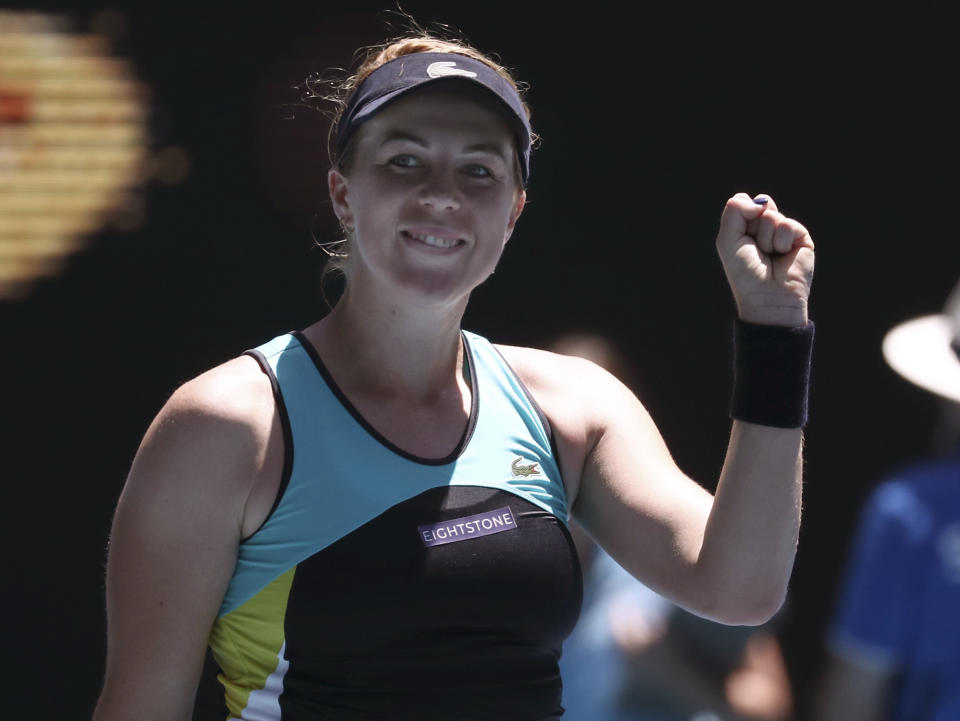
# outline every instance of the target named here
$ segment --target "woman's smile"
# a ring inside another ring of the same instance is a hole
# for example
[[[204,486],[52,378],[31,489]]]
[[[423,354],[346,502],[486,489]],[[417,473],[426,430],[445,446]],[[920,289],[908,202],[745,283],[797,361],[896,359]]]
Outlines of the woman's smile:
[[[436,249],[441,250],[448,250],[462,246],[467,243],[460,235],[448,230],[434,229],[408,228],[401,231],[401,235],[404,239]]]
[[[332,196],[341,217],[353,220],[353,290],[368,282],[435,300],[445,298],[458,304],[493,272],[522,207],[524,195],[518,179],[518,164],[512,132],[499,111],[480,99],[449,91],[423,90],[398,100],[364,124],[357,135],[348,172],[332,171]]]

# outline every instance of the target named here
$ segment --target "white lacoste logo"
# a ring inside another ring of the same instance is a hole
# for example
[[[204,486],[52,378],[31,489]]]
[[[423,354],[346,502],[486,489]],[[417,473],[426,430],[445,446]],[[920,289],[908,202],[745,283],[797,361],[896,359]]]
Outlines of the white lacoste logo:
[[[477,77],[477,74],[474,72],[457,68],[455,62],[451,61],[439,61],[430,64],[426,71],[429,77],[434,78],[449,76],[462,76],[472,78]]]

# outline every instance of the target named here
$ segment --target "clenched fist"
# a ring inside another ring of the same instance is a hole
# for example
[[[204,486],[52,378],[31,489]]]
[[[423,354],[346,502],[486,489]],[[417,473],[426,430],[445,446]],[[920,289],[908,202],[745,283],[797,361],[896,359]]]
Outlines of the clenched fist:
[[[766,325],[803,326],[808,322],[807,308],[814,267],[814,244],[808,231],[801,223],[780,213],[773,199],[765,195],[759,195],[754,198],[739,192],[727,201],[722,214],[716,242],[718,252],[734,297],[740,319],[747,322]]]

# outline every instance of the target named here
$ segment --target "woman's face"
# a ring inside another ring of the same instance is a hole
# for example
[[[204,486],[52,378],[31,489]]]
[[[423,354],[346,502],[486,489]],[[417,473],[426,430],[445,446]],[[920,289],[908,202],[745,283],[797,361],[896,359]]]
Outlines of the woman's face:
[[[432,304],[466,299],[470,292],[492,273],[526,200],[518,181],[518,162],[512,133],[500,114],[483,102],[448,90],[422,89],[394,102],[361,126],[355,139],[350,167],[346,172],[330,170],[329,186],[334,209],[345,226],[353,231],[352,257],[349,263],[349,284],[373,283]]]

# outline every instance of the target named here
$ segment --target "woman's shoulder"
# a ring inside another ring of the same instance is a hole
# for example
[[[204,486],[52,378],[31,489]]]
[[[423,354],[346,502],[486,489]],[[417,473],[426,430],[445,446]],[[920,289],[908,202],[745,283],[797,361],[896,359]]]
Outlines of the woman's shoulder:
[[[594,361],[580,357],[537,348],[497,345],[496,347],[516,375],[534,397],[556,430],[569,438],[586,442],[608,423],[610,412],[616,408],[636,401],[631,392],[613,375]]]
[[[182,384],[175,390],[165,405],[164,410],[200,418],[240,421],[249,420],[249,414],[262,408],[265,402],[272,401],[272,390],[269,380],[255,359],[246,355],[233,358],[203,372]]]
[[[571,397],[581,395],[589,395],[604,388],[610,389],[621,384],[614,376],[594,361],[580,357],[537,348],[495,344],[495,346],[516,374],[531,391],[551,394],[556,393]]]
[[[179,531],[180,517],[203,516],[211,534],[223,533],[238,537],[245,524],[248,500],[261,479],[277,464],[272,461],[276,455],[268,452],[274,420],[272,388],[254,359],[241,357],[230,360],[191,379],[176,389],[151,422],[134,457],[118,507],[126,517],[160,537]]]
[[[271,384],[255,360],[248,356],[239,356],[214,367],[181,384],[162,406],[147,431],[143,445],[151,445],[167,453],[214,457],[233,466],[238,462],[247,462],[261,453],[269,436],[275,406]]]
[[[610,411],[624,404],[628,391],[614,376],[593,361],[580,357],[536,348],[501,345],[495,345],[497,349],[519,379],[526,387],[548,419],[557,444],[570,504],[574,502],[579,492],[580,479],[585,460],[610,421]]]
[[[595,361],[580,356],[527,347],[497,345],[496,347],[517,376],[529,390],[554,425],[566,429],[570,437],[592,439],[605,428],[635,414],[643,406],[632,390],[618,377]]]

